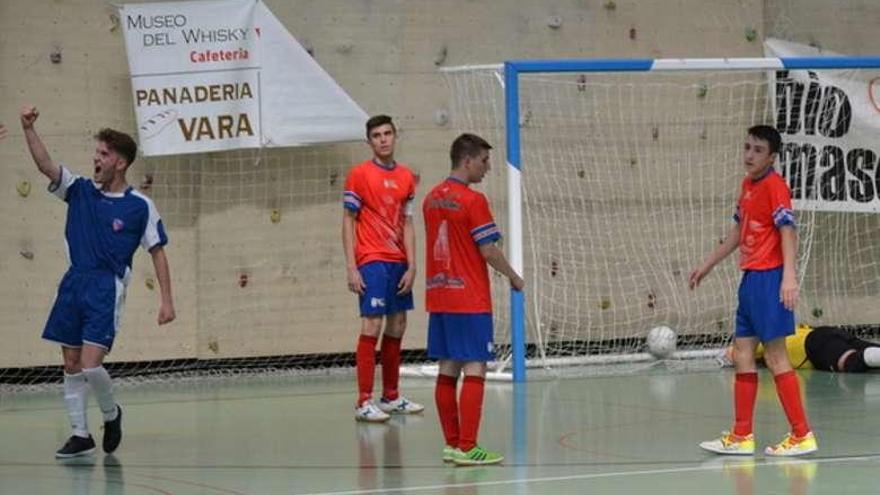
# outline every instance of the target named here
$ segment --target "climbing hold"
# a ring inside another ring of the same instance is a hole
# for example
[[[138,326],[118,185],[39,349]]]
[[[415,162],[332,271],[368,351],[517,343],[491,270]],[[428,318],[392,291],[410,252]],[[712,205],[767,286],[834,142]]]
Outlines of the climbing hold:
[[[52,49],[49,56],[50,60],[53,64],[59,64],[62,60],[62,56],[61,47],[55,44]]]
[[[585,92],[587,79],[585,74],[579,74],[576,79],[577,83],[577,88],[579,92]]]
[[[609,0],[604,3],[603,7],[607,10],[612,11],[616,9],[617,5],[615,1],[611,0]]]
[[[240,288],[243,288],[247,286],[248,282],[248,275],[245,273],[241,273],[239,276],[238,284]]]
[[[655,309],[656,302],[656,298],[654,294],[650,292],[647,296],[648,301],[647,304],[648,308],[652,310]]]
[[[561,16],[549,16],[546,21],[547,26],[552,29],[558,29],[562,26],[563,20]]]
[[[439,126],[443,126],[447,124],[449,120],[449,116],[447,110],[443,109],[437,109],[434,114],[434,121],[435,125]]]
[[[822,308],[818,307],[814,307],[812,311],[812,316],[815,318],[820,318],[823,316],[823,312]]]
[[[754,28],[750,27],[748,27],[745,31],[745,37],[747,41],[752,42],[756,40],[757,38],[757,32]]]
[[[443,64],[446,60],[448,53],[448,49],[444,44],[438,51],[435,57],[433,62],[435,66],[439,66]]]
[[[212,352],[216,354],[219,353],[219,342],[214,338],[212,338],[208,343],[208,347]]]
[[[600,303],[600,309],[605,310],[609,309],[611,306],[611,301],[608,299],[602,299]]]
[[[315,50],[313,45],[312,45],[310,41],[306,40],[301,40],[300,43],[302,47],[306,50],[308,54],[314,58],[315,54]]]
[[[112,12],[108,14],[108,15],[110,22],[109,32],[115,32],[118,28],[120,24],[120,20],[119,15],[114,12]]]
[[[20,250],[20,255],[24,258],[28,260],[33,260],[34,258],[34,254],[32,251],[26,250],[22,250],[21,252]]]
[[[578,177],[580,178],[584,178],[585,176],[586,175],[584,170],[579,170],[577,173]]]
[[[631,27],[629,31],[629,38],[632,40],[636,40],[637,36],[637,32],[635,27]]]
[[[140,185],[140,189],[144,191],[149,191],[154,181],[153,175],[148,173],[149,174],[144,174],[144,176],[143,180]]]
[[[273,224],[278,224],[281,220],[281,211],[277,209],[273,209],[271,213],[270,219]]]
[[[652,128],[652,137],[655,141],[659,139],[659,128],[656,126]]]
[[[22,180],[16,185],[16,189],[18,193],[21,197],[26,197],[30,194],[31,190],[31,183],[27,180]]]
[[[708,85],[705,83],[701,83],[698,88],[697,94],[698,98],[704,98],[707,96],[708,90]]]
[[[155,282],[153,278],[149,277],[148,276],[145,280],[145,286],[150,290],[154,290],[155,288]]]
[[[553,260],[555,261],[551,261],[551,268],[550,273],[551,277],[555,277],[557,275],[559,266],[558,265],[557,261]]]

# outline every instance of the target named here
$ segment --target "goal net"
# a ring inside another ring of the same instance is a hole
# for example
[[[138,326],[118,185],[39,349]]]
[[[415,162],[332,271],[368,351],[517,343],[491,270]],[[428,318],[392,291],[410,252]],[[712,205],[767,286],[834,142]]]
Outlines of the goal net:
[[[625,72],[577,71],[565,62],[549,62],[544,71],[519,73],[517,102],[518,125],[521,166],[523,266],[527,283],[525,319],[528,359],[534,364],[645,358],[645,337],[651,328],[665,324],[678,332],[678,350],[706,356],[729,341],[739,275],[735,254],[717,267],[696,292],[688,290],[687,277],[729,231],[743,174],[741,150],[747,128],[760,123],[789,127],[777,168],[793,187],[800,239],[799,266],[803,297],[797,313],[798,323],[844,325],[880,322],[880,310],[871,301],[880,288],[880,258],[875,244],[880,240],[878,154],[858,140],[816,130],[846,120],[856,121],[871,109],[855,108],[865,95],[852,95],[849,107],[828,86],[839,80],[845,94],[868,85],[877,70],[693,70]],[[455,68],[443,73],[452,94],[451,111],[457,129],[484,135],[495,147],[495,170],[484,182],[500,225],[505,225],[511,206],[505,177],[504,146],[511,130],[505,127],[505,90],[504,67]],[[509,289],[502,279],[494,280],[499,363],[507,363],[510,351]],[[821,78],[818,96],[809,100],[810,79]],[[664,62],[696,65],[697,60]],[[866,197],[854,200],[856,189]]]

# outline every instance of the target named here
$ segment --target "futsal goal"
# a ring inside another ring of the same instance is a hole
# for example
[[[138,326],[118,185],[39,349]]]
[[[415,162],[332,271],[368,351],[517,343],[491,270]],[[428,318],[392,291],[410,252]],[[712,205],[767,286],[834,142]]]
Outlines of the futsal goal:
[[[798,265],[803,297],[796,316],[801,323],[841,325],[870,324],[880,321],[876,298],[880,290],[880,190],[878,82],[880,57],[834,57],[801,58],[511,61],[501,65],[458,67],[442,71],[452,95],[450,112],[456,129],[482,135],[495,145],[495,170],[484,182],[499,225],[506,225],[505,242],[513,266],[526,275],[526,292],[512,292],[502,278],[493,279],[496,321],[497,371],[512,372],[514,380],[524,380],[526,366],[550,367],[564,364],[646,360],[645,337],[652,327],[666,324],[678,332],[678,358],[711,356],[730,339],[739,273],[734,255],[718,266],[697,291],[688,290],[687,277],[729,230],[743,173],[741,151],[748,126],[772,124],[782,132],[784,144],[776,167],[792,188],[800,238]]]

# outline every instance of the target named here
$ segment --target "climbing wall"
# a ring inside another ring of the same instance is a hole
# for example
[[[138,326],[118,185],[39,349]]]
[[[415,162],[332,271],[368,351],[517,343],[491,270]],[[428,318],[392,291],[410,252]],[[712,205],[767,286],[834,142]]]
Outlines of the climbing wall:
[[[138,160],[129,173],[130,182],[154,198],[172,238],[168,250],[179,319],[167,327],[157,327],[158,292],[148,254],[137,254],[121,334],[110,358],[116,362],[351,352],[358,323],[354,297],[346,292],[340,242],[340,181],[350,165],[369,156],[365,144],[349,144],[296,150],[246,151]],[[398,157],[422,174],[419,195],[448,173],[448,150],[459,116],[449,112],[447,89],[435,70],[442,66],[499,62],[510,58],[761,56],[761,39],[772,29],[814,39],[825,46],[858,53],[880,52],[876,36],[850,37],[850,32],[872,32],[880,8],[867,1],[826,2],[786,0],[560,0],[545,2],[343,0],[323,2],[266,0],[268,6],[347,92],[369,113],[393,114],[400,129]],[[28,101],[43,112],[37,125],[53,157],[80,173],[89,174],[92,149],[91,135],[104,125],[134,132],[127,68],[116,12],[102,0],[33,1],[27,0],[0,1],[0,121],[10,128],[0,146],[0,369],[57,364],[58,350],[38,339],[57,283],[66,266],[62,235],[65,206],[44,192],[45,182],[30,161],[17,121],[18,106]],[[423,284],[419,280],[406,348],[424,348]],[[503,158],[498,153],[492,175],[503,174]],[[827,17],[807,13],[819,8]]]

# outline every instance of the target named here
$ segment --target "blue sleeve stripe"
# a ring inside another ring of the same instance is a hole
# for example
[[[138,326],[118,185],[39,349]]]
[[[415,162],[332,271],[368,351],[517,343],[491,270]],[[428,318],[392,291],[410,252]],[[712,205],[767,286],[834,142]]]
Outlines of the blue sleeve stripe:
[[[345,200],[344,205],[343,205],[345,209],[355,212],[359,212],[360,208],[360,205]]]
[[[484,230],[478,233],[472,234],[472,238],[479,243],[482,239],[496,235],[500,237],[500,232],[498,228],[493,226],[491,229]]]
[[[476,243],[481,246],[485,244],[492,243],[496,242],[501,239],[501,234],[498,232],[496,232],[480,239],[475,239]]]
[[[361,208],[362,204],[360,197],[356,194],[350,191],[346,191],[343,197],[344,203],[346,208],[352,209],[353,211],[357,211]]]
[[[783,207],[779,207],[773,214],[774,223],[777,228],[786,225],[795,225],[795,219],[792,210]]]
[[[493,228],[497,228],[495,223],[494,222],[490,222],[472,229],[470,232],[473,235],[477,235],[479,232],[492,229]]]

